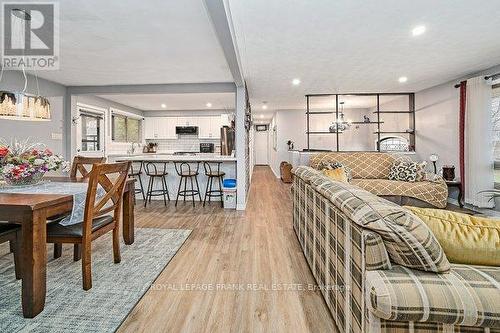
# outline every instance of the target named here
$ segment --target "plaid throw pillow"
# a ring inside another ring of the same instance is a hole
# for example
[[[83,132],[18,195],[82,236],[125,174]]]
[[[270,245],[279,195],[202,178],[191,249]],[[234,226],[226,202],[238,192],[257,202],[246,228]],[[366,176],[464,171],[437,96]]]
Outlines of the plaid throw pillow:
[[[408,182],[423,181],[425,177],[425,168],[426,162],[422,162],[420,163],[416,162],[402,161],[396,161],[392,166],[389,175],[389,180],[404,181]]]

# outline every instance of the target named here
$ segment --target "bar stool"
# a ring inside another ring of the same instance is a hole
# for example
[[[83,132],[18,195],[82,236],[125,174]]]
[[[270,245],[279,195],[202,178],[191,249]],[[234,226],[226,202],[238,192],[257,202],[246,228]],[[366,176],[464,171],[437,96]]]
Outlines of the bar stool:
[[[154,162],[145,162],[145,172],[148,177],[149,175],[148,189],[146,193],[146,198],[144,203],[144,207],[146,207],[149,198],[149,203],[151,203],[151,198],[154,196],[159,196],[163,195],[165,206],[167,203],[167,197],[170,202],[170,198],[166,181],[166,176],[168,175],[167,168],[167,162],[160,162],[162,163]],[[159,178],[162,185],[162,189],[153,190],[154,184],[154,180]],[[160,163],[160,166],[156,165]]]
[[[141,177],[142,173],[143,164],[142,161],[140,162],[132,162],[130,166],[130,171],[128,177],[131,178],[137,179],[139,182],[140,188],[135,188],[134,190],[134,194],[142,193],[143,200],[146,200],[142,181]],[[135,197],[134,195],[134,199],[135,201]]]
[[[179,196],[182,196],[185,203],[187,197],[192,197],[192,202],[194,208],[195,206],[195,196],[198,195],[201,203],[202,200],[199,188],[197,177],[199,174],[199,161],[191,163],[196,163],[196,168],[192,168],[190,163],[191,162],[180,161],[182,162],[173,162],[177,173],[180,177],[180,181],[177,195],[175,205],[176,207],[178,202]],[[191,184],[191,188],[187,190],[187,184],[189,178]],[[193,181],[193,177],[196,184],[196,189],[194,188]],[[181,191],[183,180],[184,182],[184,189]]]
[[[223,203],[222,196],[223,198],[222,184],[225,174],[225,173],[220,171],[220,169],[222,162],[206,162],[206,160],[203,164],[205,172],[205,174],[208,178],[203,204],[204,207],[208,196],[208,203],[212,202],[211,201],[211,197],[221,197],[221,205],[223,208]],[[213,180],[217,178],[218,188],[213,189]],[[212,164],[217,164],[217,167],[212,169]]]

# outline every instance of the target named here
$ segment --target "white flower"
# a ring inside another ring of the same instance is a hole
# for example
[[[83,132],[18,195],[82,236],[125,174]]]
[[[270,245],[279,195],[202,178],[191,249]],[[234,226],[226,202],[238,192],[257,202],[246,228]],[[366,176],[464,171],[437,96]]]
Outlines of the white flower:
[[[42,159],[35,159],[33,163],[34,165],[39,166],[44,164],[46,162]]]

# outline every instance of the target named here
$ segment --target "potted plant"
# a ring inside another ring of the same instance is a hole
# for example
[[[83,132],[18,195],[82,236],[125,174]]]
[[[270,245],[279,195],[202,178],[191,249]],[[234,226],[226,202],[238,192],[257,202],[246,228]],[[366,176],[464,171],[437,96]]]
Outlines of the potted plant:
[[[10,145],[0,140],[0,175],[7,184],[12,186],[31,185],[36,184],[41,181],[45,173],[49,171],[55,171],[61,168],[63,171],[67,171],[69,167],[69,163],[65,161],[61,155],[55,155],[41,143],[30,143],[28,139],[24,141],[13,140]]]

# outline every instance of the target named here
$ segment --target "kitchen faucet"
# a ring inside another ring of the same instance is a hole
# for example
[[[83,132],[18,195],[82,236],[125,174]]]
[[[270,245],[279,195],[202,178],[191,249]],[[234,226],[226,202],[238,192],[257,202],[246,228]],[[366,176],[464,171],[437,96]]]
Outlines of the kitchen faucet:
[[[137,142],[131,142],[131,146],[128,152],[128,154],[133,155],[135,152],[135,145],[137,145],[137,147],[140,147],[140,144]]]

